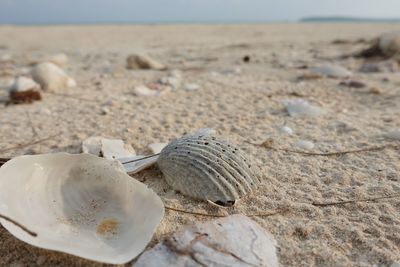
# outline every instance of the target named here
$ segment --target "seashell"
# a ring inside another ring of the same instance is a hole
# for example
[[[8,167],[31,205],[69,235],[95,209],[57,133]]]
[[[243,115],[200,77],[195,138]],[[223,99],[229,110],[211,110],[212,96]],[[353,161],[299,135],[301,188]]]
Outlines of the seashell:
[[[13,82],[9,89],[9,93],[11,101],[12,102],[16,104],[21,103],[30,103],[37,100],[41,100],[40,85],[39,85],[31,79],[23,76],[18,76]]]
[[[129,157],[137,155],[131,145],[124,144],[123,140],[117,139],[110,139],[99,137],[89,137],[82,142],[82,152],[92,154],[97,156],[101,156],[107,159],[116,159]]]
[[[153,143],[149,145],[148,144],[148,148],[151,150],[153,154],[157,154],[161,152],[164,147],[168,145],[167,143]]]
[[[315,145],[310,141],[304,140],[301,140],[297,141],[294,145],[299,148],[302,149],[309,150],[313,149]]]
[[[243,215],[232,215],[227,217],[205,222],[197,222],[193,225],[185,227],[182,231],[176,233],[162,241],[152,249],[145,252],[139,257],[133,267],[142,267],[161,266],[165,267],[204,266],[226,266],[237,267],[254,266],[275,267],[279,267],[279,261],[277,253],[277,242],[273,236],[254,221]]]
[[[378,46],[382,53],[387,56],[392,56],[399,55],[400,53],[400,31],[394,31],[396,32],[392,32],[386,33],[380,36],[378,42]]]
[[[76,86],[75,80],[67,76],[67,74],[55,64],[46,62],[35,65],[30,72],[32,76],[35,81],[40,84],[43,90],[56,91],[63,88],[68,87],[72,87]]]
[[[279,128],[279,132],[285,134],[291,135],[293,134],[293,130],[289,127],[287,126],[283,126]]]
[[[296,99],[298,100],[292,100],[286,101],[285,106],[285,107],[287,111],[291,117],[298,117],[302,116],[315,117],[322,115],[325,113],[321,108],[310,104],[308,102],[301,99]]]
[[[68,59],[67,55],[66,55],[62,53],[54,55],[47,60],[47,61],[52,63],[60,67],[61,68],[65,68],[68,63]]]
[[[225,205],[230,205],[243,196],[257,188],[261,181],[261,172],[253,160],[248,157],[240,150],[227,142],[208,135],[204,136],[200,135],[188,135],[171,142],[162,150],[157,161],[158,166],[164,175],[167,182],[173,189],[178,191],[185,195],[198,199],[211,201],[218,204]]]
[[[352,72],[351,72],[345,68],[344,68],[340,66],[329,64],[324,64],[310,69],[311,73],[334,78],[344,78],[352,76]]]
[[[389,139],[396,140],[400,140],[400,128],[398,129],[396,129],[392,130],[385,134],[385,137]]]
[[[164,209],[161,199],[145,185],[127,175],[119,162],[100,158],[87,154],[74,155],[65,153],[17,157],[4,164],[0,169],[0,213],[12,218],[36,233],[38,237],[33,237],[14,225],[0,218],[0,223],[15,237],[34,246],[51,250],[59,251],[95,261],[113,264],[122,264],[131,260],[144,250],[150,240],[157,226],[163,217]]]
[[[165,88],[163,89],[158,90],[156,89],[150,89],[149,87],[142,85],[138,85],[140,86],[135,86],[133,90],[134,94],[140,96],[156,96],[161,95],[168,92],[169,90]]]
[[[146,69],[165,70],[166,66],[159,62],[153,59],[147,55],[141,54],[135,54],[129,56],[128,55],[126,68],[129,69]]]
[[[173,89],[179,89],[181,85],[181,79],[176,77],[168,76],[164,76],[166,77],[162,77],[159,81],[161,84],[169,86]]]
[[[188,83],[190,84],[186,84],[184,88],[186,89],[184,90],[190,91],[194,91],[200,89],[200,86],[198,84],[192,83]]]

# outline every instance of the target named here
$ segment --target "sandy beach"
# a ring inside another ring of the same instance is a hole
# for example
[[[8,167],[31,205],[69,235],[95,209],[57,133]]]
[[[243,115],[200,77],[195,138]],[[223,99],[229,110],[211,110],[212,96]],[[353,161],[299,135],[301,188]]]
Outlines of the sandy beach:
[[[358,71],[366,59],[345,56],[367,47],[367,42],[383,33],[400,29],[400,24],[262,24],[256,25],[163,25],[32,26],[28,27],[0,26],[0,84],[0,98],[9,95],[6,89],[14,77],[24,73],[31,63],[58,53],[67,54],[69,61],[65,71],[77,81],[77,87],[42,93],[43,99],[31,104],[9,105],[0,101],[0,157],[59,152],[80,153],[83,139],[93,136],[121,139],[132,145],[138,154],[149,154],[148,144],[168,141],[201,128],[212,128],[219,135],[233,142],[257,159],[265,177],[259,189],[239,201],[233,208],[219,209],[206,203],[183,196],[170,188],[156,166],[133,176],[155,191],[167,206],[198,212],[217,214],[251,214],[272,212],[283,209],[288,211],[271,216],[252,216],[254,220],[273,235],[278,242],[280,266],[389,266],[400,258],[400,160],[398,147],[329,156],[305,155],[284,150],[302,150],[295,144],[302,139],[315,144],[308,152],[321,153],[352,150],[389,145],[399,145],[399,141],[384,138],[387,133],[400,127],[400,72],[363,73]],[[36,248],[18,240],[0,226],[0,266],[107,266],[61,253]],[[133,93],[135,86],[156,82],[171,70],[181,70],[183,84],[197,84],[197,90],[176,89],[156,96],[141,96]],[[152,247],[165,237],[192,222],[209,220],[211,218],[167,210],[165,216],[148,248]],[[325,63],[337,64],[353,72],[352,78],[299,79],[309,68]],[[166,65],[169,70],[126,70],[126,58],[133,53],[146,53]],[[325,114],[317,117],[293,117],[288,115],[284,102],[300,98],[321,108]],[[50,139],[28,147],[3,151],[7,148],[55,135]],[[367,85],[363,88],[353,88],[338,84],[354,79]],[[293,129],[293,134],[282,133],[279,129],[285,125]],[[275,149],[257,146],[268,139]],[[249,56],[249,62],[242,61],[245,56]],[[351,203],[333,204],[343,200]]]

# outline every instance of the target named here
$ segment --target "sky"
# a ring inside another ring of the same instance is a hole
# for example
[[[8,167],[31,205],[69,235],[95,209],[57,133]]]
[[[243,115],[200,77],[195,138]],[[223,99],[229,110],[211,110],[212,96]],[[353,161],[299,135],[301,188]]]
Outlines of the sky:
[[[194,22],[282,22],[286,21],[293,22],[308,16],[342,16],[384,18],[400,18],[400,0],[0,0],[0,24],[53,24],[66,23],[70,24],[93,23],[121,23]]]

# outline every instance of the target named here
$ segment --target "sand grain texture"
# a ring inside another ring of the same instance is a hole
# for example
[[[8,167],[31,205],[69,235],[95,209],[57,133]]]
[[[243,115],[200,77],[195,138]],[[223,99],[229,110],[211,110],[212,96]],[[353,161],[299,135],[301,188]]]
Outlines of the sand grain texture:
[[[365,44],[331,44],[334,39],[356,40],[373,38],[384,32],[400,29],[400,25],[356,25],[273,24],[267,25],[246,25],[94,26],[0,27],[0,55],[10,54],[14,63],[3,64],[0,86],[5,87],[9,80],[32,60],[63,52],[70,58],[66,72],[77,80],[77,88],[67,88],[56,93],[43,93],[43,100],[31,104],[7,106],[0,102],[0,151],[5,148],[60,133],[57,137],[23,149],[5,151],[0,157],[10,157],[26,153],[79,152],[82,140],[90,136],[101,136],[123,140],[134,147],[138,154],[149,153],[147,145],[151,143],[164,143],[185,133],[207,127],[212,128],[258,159],[266,177],[260,188],[225,212],[245,214],[274,211],[280,208],[289,208],[290,212],[268,217],[252,217],[263,227],[273,234],[278,243],[281,266],[385,266],[400,258],[400,197],[328,206],[318,206],[310,204],[396,195],[400,193],[400,161],[398,148],[325,157],[304,155],[254,146],[247,143],[261,143],[271,137],[275,147],[290,148],[299,140],[309,140],[315,144],[313,152],[337,151],[383,145],[394,141],[383,138],[388,131],[400,127],[400,75],[396,73],[357,73],[364,59],[341,58],[341,55],[364,48]],[[103,266],[63,254],[35,248],[16,240],[0,226],[0,266]],[[193,91],[176,90],[154,97],[135,96],[133,92],[134,86],[154,82],[167,74],[161,70],[125,70],[126,57],[133,53],[146,53],[173,69],[181,69],[185,83],[197,83],[201,89]],[[145,183],[164,199],[167,205],[199,212],[218,213],[217,208],[192,200],[174,192],[165,182],[160,171],[155,167],[133,176]],[[312,67],[327,62],[340,65],[354,72],[352,79],[376,86],[380,89],[379,94],[371,93],[368,88],[350,88],[337,85],[344,79],[319,78],[300,81],[296,78],[305,73],[304,66]],[[168,210],[150,245],[154,246],[162,238],[195,220],[211,219]],[[290,117],[284,109],[283,101],[301,98],[321,107],[327,113],[318,117]],[[285,124],[294,130],[292,135],[281,134],[278,129]],[[252,59],[246,63],[241,60],[247,54]],[[1,98],[7,93],[0,89]],[[101,112],[105,105],[109,112]]]

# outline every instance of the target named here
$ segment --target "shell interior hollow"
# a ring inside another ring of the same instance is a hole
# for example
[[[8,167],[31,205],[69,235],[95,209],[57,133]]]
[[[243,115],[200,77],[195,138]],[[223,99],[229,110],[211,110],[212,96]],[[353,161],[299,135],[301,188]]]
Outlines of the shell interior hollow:
[[[241,150],[235,146],[227,142],[208,135],[190,135],[175,140],[168,144],[161,152],[157,162],[160,169],[164,175],[167,182],[173,189],[178,191],[185,195],[198,199],[211,201],[221,206],[232,206],[238,199],[256,189],[261,181],[261,171],[257,164]]]
[[[142,252],[151,239],[156,228],[164,215],[164,207],[160,198],[145,185],[127,175],[119,162],[104,159],[88,154],[75,155],[63,153],[29,156],[21,156],[9,161],[0,168],[0,213],[8,216],[37,233],[38,237],[32,237],[14,225],[4,220],[0,220],[1,224],[12,234],[19,239],[30,244],[38,247],[67,253],[95,261],[114,264],[120,264],[128,262]]]

